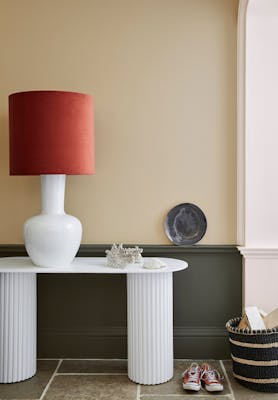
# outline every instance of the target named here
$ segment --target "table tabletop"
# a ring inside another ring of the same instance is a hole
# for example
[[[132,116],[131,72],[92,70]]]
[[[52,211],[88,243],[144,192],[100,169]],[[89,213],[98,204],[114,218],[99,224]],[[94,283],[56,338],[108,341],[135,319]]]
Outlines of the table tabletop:
[[[76,257],[72,263],[72,264],[66,267],[40,267],[33,264],[29,257],[5,257],[0,259],[0,273],[22,273],[20,272],[29,273],[85,273],[108,274],[121,274],[156,273],[154,274],[161,273],[174,272],[186,269],[188,266],[187,262],[178,259],[168,258],[159,258],[166,263],[166,267],[159,269],[148,269],[143,267],[145,261],[151,258],[149,257],[143,257],[143,262],[139,264],[130,264],[124,268],[112,268],[107,266],[106,259],[105,257]]]

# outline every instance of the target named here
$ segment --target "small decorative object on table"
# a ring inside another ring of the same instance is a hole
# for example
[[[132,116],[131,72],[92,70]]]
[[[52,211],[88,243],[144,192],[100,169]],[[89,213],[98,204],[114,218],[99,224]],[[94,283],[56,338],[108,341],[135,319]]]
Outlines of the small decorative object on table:
[[[124,249],[123,244],[113,244],[111,250],[106,250],[107,265],[110,267],[115,268],[125,268],[128,264],[141,263],[143,259],[142,256],[143,249],[137,246],[129,248],[125,248]]]
[[[151,258],[147,260],[144,263],[143,267],[147,269],[159,269],[163,268],[167,266],[165,262],[158,258]]]

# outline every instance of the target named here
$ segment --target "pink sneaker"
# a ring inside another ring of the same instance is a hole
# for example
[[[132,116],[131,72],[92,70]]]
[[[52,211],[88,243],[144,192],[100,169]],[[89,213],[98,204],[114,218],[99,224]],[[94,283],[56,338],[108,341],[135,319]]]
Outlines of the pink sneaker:
[[[198,391],[200,390],[201,386],[201,371],[202,373],[200,366],[196,363],[192,363],[189,368],[184,371],[182,375],[183,379],[183,388],[187,390]]]
[[[211,367],[208,363],[204,363],[201,368],[201,377],[202,383],[203,381],[205,385],[205,389],[209,392],[223,391],[223,385],[221,382],[221,378],[219,372]]]

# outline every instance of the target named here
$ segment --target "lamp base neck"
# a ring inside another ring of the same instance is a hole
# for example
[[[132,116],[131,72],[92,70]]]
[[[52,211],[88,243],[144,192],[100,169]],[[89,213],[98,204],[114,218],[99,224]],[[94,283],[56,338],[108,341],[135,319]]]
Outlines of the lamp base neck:
[[[65,189],[66,175],[60,174],[49,174],[47,175],[41,175],[41,183],[42,205],[42,214],[63,214],[65,213],[64,209]]]

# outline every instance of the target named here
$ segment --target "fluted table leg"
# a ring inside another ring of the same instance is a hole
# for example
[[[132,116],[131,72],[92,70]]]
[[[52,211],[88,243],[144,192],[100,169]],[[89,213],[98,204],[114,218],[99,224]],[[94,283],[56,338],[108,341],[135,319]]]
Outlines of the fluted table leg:
[[[0,273],[0,383],[11,383],[21,381],[32,377],[36,372],[36,273]]]
[[[165,382],[169,380],[173,377],[173,292],[172,273],[150,273],[128,274],[127,279],[128,307],[128,376],[133,381],[142,384],[157,384]]]

